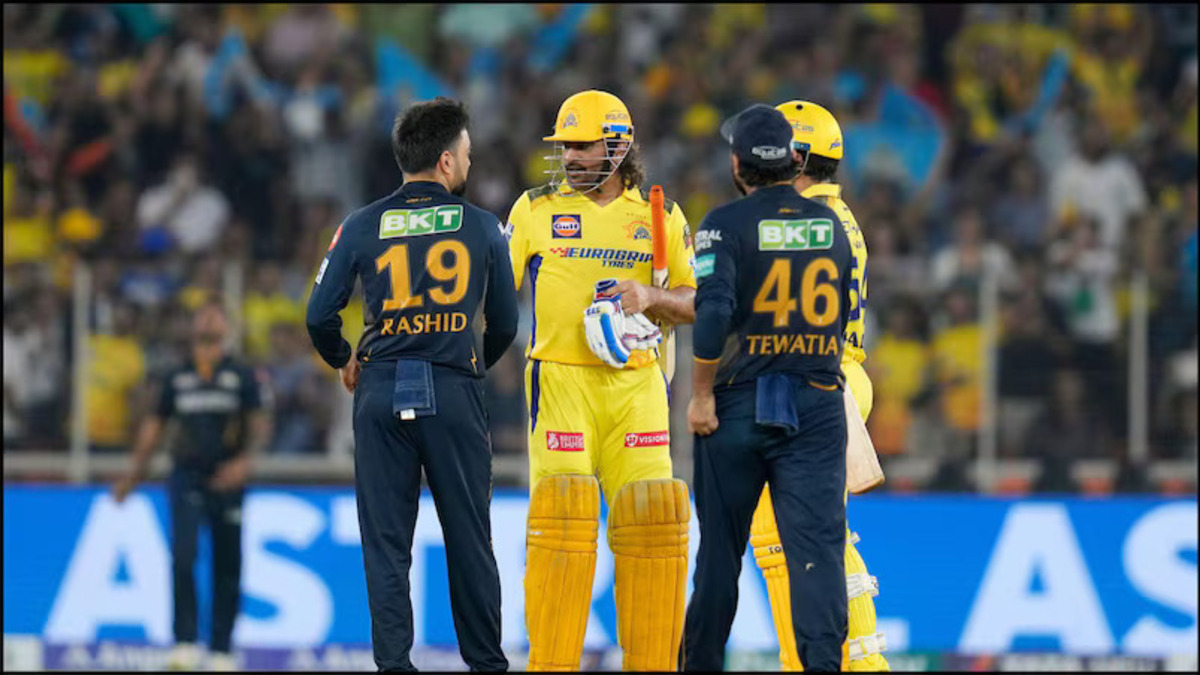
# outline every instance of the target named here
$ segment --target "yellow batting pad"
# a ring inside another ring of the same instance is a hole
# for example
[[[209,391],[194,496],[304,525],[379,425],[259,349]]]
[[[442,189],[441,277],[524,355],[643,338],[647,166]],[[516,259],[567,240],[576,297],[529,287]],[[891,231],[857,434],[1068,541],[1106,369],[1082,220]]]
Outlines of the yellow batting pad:
[[[621,488],[614,499],[608,522],[608,536],[615,560],[615,596],[618,619],[618,638],[624,652],[623,669],[635,671],[676,671],[683,628],[687,564],[690,505],[686,483],[673,479],[634,481]]]
[[[762,571],[767,584],[768,594],[780,647],[781,669],[786,672],[803,672],[798,656],[793,625],[788,571],[768,487],[764,489],[753,517],[750,541],[757,564]]]
[[[530,501],[527,524],[527,552],[525,582],[526,620],[530,644],[528,671],[575,671],[579,669],[591,598],[596,559],[600,499],[598,482],[593,475],[557,475],[542,479],[534,488]]]
[[[889,665],[880,652],[885,648],[885,644],[876,633],[876,610],[872,597],[878,593],[877,580],[869,575],[864,561],[855,546],[859,537],[852,535],[847,538],[845,553],[845,568],[848,580],[849,607],[848,658],[850,671],[890,671]],[[849,583],[854,578],[856,583]]]

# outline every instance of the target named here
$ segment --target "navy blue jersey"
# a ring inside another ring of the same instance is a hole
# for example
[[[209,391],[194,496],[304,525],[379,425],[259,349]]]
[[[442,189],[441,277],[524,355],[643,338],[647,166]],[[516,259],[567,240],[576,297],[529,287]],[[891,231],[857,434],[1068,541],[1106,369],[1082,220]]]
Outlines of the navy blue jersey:
[[[180,426],[172,450],[175,467],[209,473],[220,463],[240,453],[246,444],[247,414],[263,407],[265,396],[255,371],[227,355],[215,366],[210,379],[203,379],[193,360],[170,371],[163,377],[156,414],[165,420],[175,418]]]
[[[341,335],[340,311],[345,307],[357,279],[361,280],[364,296],[364,332],[356,353],[361,361],[384,362],[400,358],[424,360],[480,377],[505,351],[515,336],[518,322],[518,305],[507,246],[497,217],[448,192],[439,182],[411,181],[389,196],[351,213],[340,226],[316,277],[316,283],[308,305],[306,322],[314,345],[327,364],[337,369],[349,362],[351,347]]]
[[[800,196],[789,184],[758,189],[750,195],[709,212],[697,231],[695,248],[698,288],[695,300],[694,351],[696,359],[719,361],[716,386],[751,380],[763,373],[795,373],[825,385],[840,385],[844,333],[849,307],[851,252],[849,241],[837,215],[828,206]]]

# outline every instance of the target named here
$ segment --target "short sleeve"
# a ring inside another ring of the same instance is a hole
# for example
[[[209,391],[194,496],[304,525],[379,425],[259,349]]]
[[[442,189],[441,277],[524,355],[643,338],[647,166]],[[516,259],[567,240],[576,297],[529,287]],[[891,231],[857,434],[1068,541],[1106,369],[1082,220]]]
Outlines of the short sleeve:
[[[669,288],[687,287],[696,288],[697,282],[695,267],[695,254],[690,234],[690,228],[680,205],[676,203],[668,214],[667,221],[668,247],[668,268]]]

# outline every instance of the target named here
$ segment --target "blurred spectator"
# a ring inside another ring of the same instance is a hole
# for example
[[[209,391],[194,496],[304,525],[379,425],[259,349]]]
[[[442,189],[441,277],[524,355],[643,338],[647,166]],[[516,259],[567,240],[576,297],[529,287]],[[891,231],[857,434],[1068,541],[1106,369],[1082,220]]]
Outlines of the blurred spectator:
[[[281,270],[277,263],[265,262],[257,267],[252,278],[250,289],[243,304],[243,324],[248,356],[252,358],[264,358],[270,354],[273,331],[278,327],[285,326],[294,331],[303,332],[305,306],[283,292]]]
[[[1023,157],[1013,163],[1008,174],[1008,190],[999,197],[990,212],[989,217],[992,232],[998,232],[1001,242],[1015,250],[1039,248],[1043,243],[1050,223],[1050,212],[1038,166],[1032,159]]]
[[[1086,387],[1084,379],[1076,370],[1061,370],[1055,374],[1053,391],[1049,406],[1032,422],[1022,444],[1033,457],[1097,458],[1103,456],[1103,450],[1106,446],[1100,424],[1088,416],[1084,406]]]
[[[44,262],[49,260],[54,242],[53,214],[56,208],[55,192],[47,188],[38,188],[30,184],[18,185],[13,196],[11,215],[4,219],[3,230],[3,260],[6,267],[11,264],[23,262]]]
[[[1022,454],[1021,443],[1025,440],[1026,431],[1048,402],[1054,375],[1059,367],[1060,359],[1054,348],[1053,339],[1047,327],[1043,307],[1039,297],[1026,295],[1007,304],[1002,311],[1002,336],[997,357],[997,392],[998,396],[997,421],[1000,454],[1010,457]]]
[[[1108,131],[1099,119],[1091,118],[1084,125],[1078,155],[1068,159],[1052,179],[1050,189],[1051,202],[1055,217],[1060,221],[1084,218],[1093,218],[1099,227],[1099,240],[1102,245],[1118,251],[1122,246],[1135,217],[1141,215],[1147,207],[1147,197],[1137,170],[1126,155],[1112,147]]]
[[[307,335],[293,323],[274,323],[269,327],[270,351],[266,361],[273,401],[274,421],[274,435],[269,446],[269,452],[273,454],[302,454],[321,453],[324,449],[319,445],[320,432],[327,427],[329,415],[323,392],[327,383],[311,357]]]
[[[873,407],[868,422],[871,436],[878,452],[886,454],[901,454],[908,446],[908,437],[912,419],[912,409],[922,391],[926,388],[930,361],[929,348],[921,337],[916,303],[910,299],[899,299],[887,307],[885,329],[870,350],[865,366],[875,391]]]
[[[941,417],[946,426],[946,452],[956,457],[966,456],[975,443],[974,433],[979,429],[981,410],[981,381],[984,366],[983,351],[983,334],[974,300],[969,289],[963,286],[954,286],[944,296],[944,326],[934,333],[931,347],[933,375],[938,391]]]
[[[87,406],[88,442],[93,451],[115,453],[128,451],[135,418],[136,394],[146,372],[143,349],[134,333],[136,316],[132,307],[123,303],[115,306],[111,331],[97,331],[90,336],[88,344]]]
[[[227,224],[229,213],[229,203],[219,191],[203,182],[197,157],[184,153],[175,159],[171,171],[164,182],[143,192],[137,203],[137,219],[142,230],[165,230],[179,249],[187,253],[199,253],[210,249],[214,246]]]
[[[3,335],[4,375],[5,438],[7,444],[50,450],[63,442],[62,424],[65,407],[65,364],[56,356],[64,347],[64,336],[57,322],[60,315],[53,294],[43,292],[34,297],[6,303]]]
[[[955,237],[953,243],[935,254],[932,263],[932,281],[936,289],[945,290],[958,283],[977,288],[985,274],[991,274],[1001,288],[1010,287],[1015,280],[1015,268],[1008,252],[1000,243],[984,240],[984,225],[982,217],[976,209],[968,207],[960,210],[955,220]]]
[[[1089,414],[1115,421],[1115,431],[1124,431],[1126,388],[1120,385],[1116,344],[1121,328],[1116,305],[1116,289],[1118,266],[1117,252],[1102,243],[1095,223],[1086,218],[1065,233],[1063,238],[1050,245],[1047,254],[1049,269],[1046,282],[1048,292],[1057,303],[1058,309],[1066,318],[1075,368],[1081,372],[1087,391],[1106,391],[1108,395],[1089,398]]]

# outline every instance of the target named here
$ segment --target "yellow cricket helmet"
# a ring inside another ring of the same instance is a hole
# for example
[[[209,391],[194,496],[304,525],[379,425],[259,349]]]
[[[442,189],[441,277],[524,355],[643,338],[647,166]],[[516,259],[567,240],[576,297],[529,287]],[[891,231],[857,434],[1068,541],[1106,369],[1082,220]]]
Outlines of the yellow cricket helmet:
[[[780,111],[792,126],[793,132],[793,149],[834,160],[841,160],[843,156],[843,139],[839,124],[832,114],[825,108],[812,102],[800,100],[791,100],[776,106],[776,110]]]
[[[562,104],[558,113],[553,134],[543,138],[544,141],[567,142],[592,142],[603,139],[631,140],[633,133],[632,119],[626,106],[617,96],[607,92],[593,89],[580,92],[568,97]]]
[[[587,90],[572,95],[565,100],[559,110],[553,134],[542,139],[554,143],[554,154],[543,157],[552,164],[546,171],[552,185],[568,187],[581,193],[586,193],[598,188],[615,173],[628,154],[633,141],[632,119],[626,106],[616,95],[600,90]],[[605,166],[598,170],[574,169],[568,173],[565,163],[565,143],[589,143],[605,140]]]

